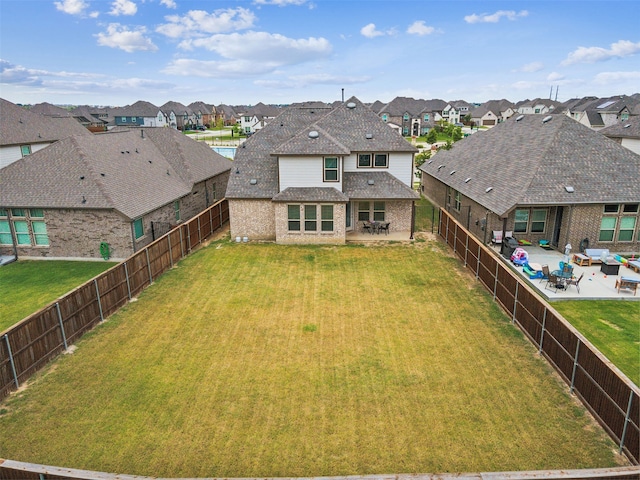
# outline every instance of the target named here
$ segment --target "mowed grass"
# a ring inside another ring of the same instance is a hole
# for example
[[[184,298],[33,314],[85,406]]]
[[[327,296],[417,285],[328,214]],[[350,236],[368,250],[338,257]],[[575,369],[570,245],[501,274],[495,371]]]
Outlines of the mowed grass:
[[[0,267],[0,332],[1,332],[102,272],[116,264],[112,262],[56,261],[45,260],[39,261],[20,260]]]
[[[251,477],[335,475],[416,472],[458,472],[607,467],[623,463],[610,440],[577,403],[532,347],[442,245],[434,241],[382,247],[293,247],[264,244],[236,244],[226,241],[211,244],[183,261],[122,310],[79,341],[76,353],[60,357],[24,391],[10,397],[0,411],[0,458],[83,469],[165,477]]]
[[[554,308],[560,313],[612,362],[636,384],[640,386],[640,303],[631,301],[608,300],[606,301],[576,301],[558,302],[554,304]]]

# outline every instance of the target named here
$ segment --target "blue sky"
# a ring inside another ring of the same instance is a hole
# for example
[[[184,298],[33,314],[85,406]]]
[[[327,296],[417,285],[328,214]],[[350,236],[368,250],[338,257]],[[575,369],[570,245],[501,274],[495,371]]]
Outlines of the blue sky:
[[[0,0],[0,96],[15,103],[126,105],[142,99],[160,105],[170,100],[187,104],[199,100],[214,104],[288,103],[309,100],[329,102],[354,95],[364,102],[389,101],[398,96],[477,102],[503,98],[511,100],[557,97],[559,101],[591,95],[601,97],[640,92],[640,2],[600,0],[510,1],[340,0]]]

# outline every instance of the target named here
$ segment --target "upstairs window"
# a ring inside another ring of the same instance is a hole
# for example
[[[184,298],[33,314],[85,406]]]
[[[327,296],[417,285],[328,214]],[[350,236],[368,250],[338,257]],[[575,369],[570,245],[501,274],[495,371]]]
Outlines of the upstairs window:
[[[388,116],[387,114],[383,114],[382,117],[383,122],[387,123],[388,121]]]
[[[24,157],[29,155],[32,153],[30,145],[22,145],[20,148],[22,157]]]
[[[429,120],[429,114],[425,114],[424,117],[423,116],[425,122],[428,122]]]
[[[324,182],[336,182],[339,180],[338,171],[338,157],[324,157]]]
[[[385,153],[376,153],[374,156],[374,167],[377,167],[384,168],[388,167],[388,155]]]
[[[371,167],[371,163],[372,157],[370,153],[365,153],[367,154],[359,154],[358,157],[358,167]]]

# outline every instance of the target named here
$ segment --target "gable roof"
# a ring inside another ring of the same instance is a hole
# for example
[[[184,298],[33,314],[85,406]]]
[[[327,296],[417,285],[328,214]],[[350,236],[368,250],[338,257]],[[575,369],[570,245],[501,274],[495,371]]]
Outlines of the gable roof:
[[[28,144],[49,143],[71,135],[92,135],[92,133],[84,127],[75,119],[71,117],[57,118],[44,116],[27,110],[4,99],[0,99],[0,145],[5,146],[11,145]]]
[[[72,113],[68,110],[46,102],[34,105],[29,109],[31,112],[39,114],[50,117],[73,117]]]
[[[598,131],[598,133],[610,138],[619,138],[640,139],[640,118],[633,116],[631,116],[627,121],[609,126]]]
[[[0,171],[3,187],[0,192],[0,206],[11,207],[98,209],[115,209],[131,220],[178,199],[191,191],[194,184],[229,170],[230,161],[214,152],[204,144],[190,139],[173,129],[158,129],[147,129],[143,131],[124,129],[108,133],[85,136],[68,137],[50,146],[11,164]]]
[[[293,104],[246,141],[237,150],[234,162],[235,170],[231,172],[227,192],[227,198],[272,198],[278,194],[278,155],[345,155],[359,151],[415,152],[419,151],[386,125],[375,113],[353,96],[346,102],[331,106],[316,102],[305,104]],[[257,179],[257,184],[250,185],[250,179]],[[309,137],[311,131],[318,132],[317,136]]]
[[[502,217],[518,205],[547,205],[613,202],[611,203],[638,202],[638,172],[640,168],[640,156],[593,130],[564,115],[549,116],[546,122],[538,115],[522,115],[520,120],[510,119],[489,130],[468,137],[454,144],[452,150],[439,152],[420,167],[422,171],[451,187]],[[565,185],[574,187],[574,193],[566,192]]]

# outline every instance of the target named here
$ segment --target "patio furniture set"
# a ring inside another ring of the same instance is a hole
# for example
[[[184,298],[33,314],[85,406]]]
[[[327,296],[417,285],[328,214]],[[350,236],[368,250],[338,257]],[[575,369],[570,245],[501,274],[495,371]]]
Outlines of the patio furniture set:
[[[373,235],[374,234],[379,234],[383,232],[388,235],[390,222],[369,221],[365,221],[363,224],[363,232],[368,232]]]
[[[571,285],[575,286],[578,293],[580,293],[580,288],[579,286],[580,282],[584,276],[583,272],[579,278],[575,277],[573,270],[573,266],[567,263],[560,262],[560,268],[550,272],[548,265],[542,265],[543,277],[541,283],[546,278],[547,282],[544,289],[549,289],[553,288],[556,292],[559,290],[566,290]]]

